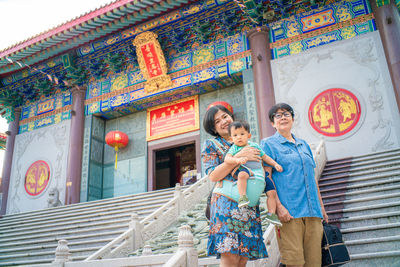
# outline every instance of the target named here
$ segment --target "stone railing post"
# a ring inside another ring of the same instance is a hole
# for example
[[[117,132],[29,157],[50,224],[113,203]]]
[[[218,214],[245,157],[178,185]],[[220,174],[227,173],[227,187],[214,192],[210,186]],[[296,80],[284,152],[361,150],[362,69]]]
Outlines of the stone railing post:
[[[55,261],[54,259],[53,263],[64,263],[70,261],[70,258],[71,254],[69,251],[68,244],[67,240],[59,240],[58,243],[58,245],[55,252]]]
[[[186,266],[191,267],[197,267],[198,265],[198,256],[197,251],[194,247],[193,236],[190,226],[186,225],[184,225],[179,228],[178,241],[178,251],[183,249],[186,253]]]
[[[145,245],[142,252],[142,256],[148,256],[153,254],[152,251],[151,246],[149,245]]]
[[[143,225],[140,223],[138,214],[137,213],[133,213],[131,216],[131,221],[129,225],[129,229],[130,228],[133,230],[131,236],[128,238],[129,242],[129,249],[131,249],[131,251],[135,250],[141,246],[142,246],[143,242],[142,232],[143,230]]]
[[[177,200],[177,214],[179,214],[183,211],[184,207],[184,199],[181,186],[178,182],[175,187],[174,196],[175,198],[179,198]]]

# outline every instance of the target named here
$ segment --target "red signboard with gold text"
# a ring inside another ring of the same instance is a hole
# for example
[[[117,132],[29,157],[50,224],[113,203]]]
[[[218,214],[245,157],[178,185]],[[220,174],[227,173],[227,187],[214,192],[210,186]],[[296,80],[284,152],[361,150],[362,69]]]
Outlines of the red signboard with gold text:
[[[359,121],[361,114],[361,109],[360,104],[356,96],[347,90],[339,88],[332,88],[324,91],[314,98],[309,108],[309,120],[312,127],[318,132],[326,136],[334,137],[344,135],[353,129]]]
[[[28,194],[32,196],[40,195],[41,191],[42,193],[48,184],[50,177],[50,170],[49,166],[46,162],[42,160],[37,160],[39,161],[34,162],[28,169],[25,176],[25,189]]]
[[[136,48],[137,58],[140,70],[145,80],[145,92],[149,93],[158,92],[162,90],[166,89],[172,86],[172,82],[171,78],[167,73],[167,64],[160,44],[157,39],[157,34],[148,31],[140,34],[136,36],[132,43]]]
[[[197,95],[188,98],[148,109],[147,114],[147,140],[149,141],[174,135],[192,131],[199,129],[199,115],[198,96]]]
[[[162,75],[163,73],[161,69],[161,65],[155,50],[154,43],[147,43],[141,47],[142,52],[145,63],[149,77],[150,78],[151,78]]]

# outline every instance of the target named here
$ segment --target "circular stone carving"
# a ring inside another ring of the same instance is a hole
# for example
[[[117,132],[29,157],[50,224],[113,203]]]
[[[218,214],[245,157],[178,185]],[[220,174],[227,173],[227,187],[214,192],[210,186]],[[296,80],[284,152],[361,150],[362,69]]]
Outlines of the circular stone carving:
[[[50,170],[49,166],[46,162],[42,160],[37,160],[39,161],[34,162],[28,169],[25,176],[25,189],[28,194],[32,196],[36,196],[43,192],[46,187],[48,184],[50,177]]]
[[[354,94],[347,90],[340,88],[333,88],[324,91],[315,97],[310,106],[308,112],[309,121],[312,127],[319,133],[325,136],[334,137],[341,136],[351,131],[356,126],[360,119],[361,113],[361,109],[360,102]]]

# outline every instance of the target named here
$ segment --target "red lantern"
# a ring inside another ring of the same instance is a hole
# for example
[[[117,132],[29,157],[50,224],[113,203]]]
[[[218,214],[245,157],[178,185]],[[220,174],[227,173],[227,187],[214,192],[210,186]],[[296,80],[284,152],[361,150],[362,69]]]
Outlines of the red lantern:
[[[218,105],[224,106],[227,109],[233,114],[233,110],[232,106],[228,103],[223,101],[218,101],[211,103],[207,108],[207,110],[211,107]]]
[[[115,169],[117,169],[117,155],[119,148],[122,148],[127,146],[129,141],[128,135],[120,131],[112,131],[106,134],[105,140],[108,145],[114,147],[116,153],[115,164]]]

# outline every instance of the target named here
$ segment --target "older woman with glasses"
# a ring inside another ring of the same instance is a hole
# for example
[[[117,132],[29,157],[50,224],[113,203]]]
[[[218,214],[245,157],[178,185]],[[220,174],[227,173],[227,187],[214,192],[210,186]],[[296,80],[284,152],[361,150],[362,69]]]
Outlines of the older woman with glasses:
[[[321,243],[323,231],[322,219],[328,221],[328,217],[325,210],[314,173],[315,164],[310,147],[304,140],[296,137],[291,132],[294,120],[294,112],[291,106],[284,103],[280,103],[273,106],[269,112],[269,118],[273,127],[276,129],[276,133],[271,137],[263,139],[260,144],[265,153],[282,165],[284,172],[278,172],[270,168],[269,171],[275,184],[279,200],[277,206],[277,214],[283,225],[276,229],[279,248],[281,255],[281,262],[287,266],[321,266]]]

